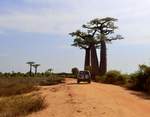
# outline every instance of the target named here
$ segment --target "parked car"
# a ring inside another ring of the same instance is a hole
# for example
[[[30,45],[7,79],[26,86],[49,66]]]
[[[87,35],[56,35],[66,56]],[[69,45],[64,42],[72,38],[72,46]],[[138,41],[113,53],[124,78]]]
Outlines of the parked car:
[[[79,71],[77,78],[77,83],[80,83],[82,81],[86,82],[91,83],[91,75],[89,71]]]

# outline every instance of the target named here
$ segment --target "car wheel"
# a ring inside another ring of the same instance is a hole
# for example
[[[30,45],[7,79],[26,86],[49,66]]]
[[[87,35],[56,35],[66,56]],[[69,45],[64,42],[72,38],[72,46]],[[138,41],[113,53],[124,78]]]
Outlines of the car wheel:
[[[78,79],[77,81],[78,85],[80,82]]]
[[[89,80],[88,83],[91,83],[91,80]]]

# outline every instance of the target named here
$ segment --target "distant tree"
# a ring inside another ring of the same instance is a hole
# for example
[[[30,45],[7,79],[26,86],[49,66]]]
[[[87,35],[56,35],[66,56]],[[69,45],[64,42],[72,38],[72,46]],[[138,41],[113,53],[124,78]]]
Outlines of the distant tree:
[[[114,22],[118,21],[117,20],[117,19],[109,17],[105,17],[107,18],[103,18],[101,19],[97,18],[93,20],[91,20],[88,24],[84,25],[83,26],[83,27],[88,29],[91,32],[95,32],[95,34],[97,37],[98,40],[99,38],[100,48],[100,64],[99,71],[100,75],[104,75],[106,73],[107,69],[107,51],[106,44],[107,42],[111,42],[111,41],[119,39],[123,39],[121,35],[117,35],[116,37],[109,37],[110,35],[114,33],[115,29],[119,28],[116,26],[115,26]]]
[[[51,68],[49,68],[49,69],[45,71],[45,75],[48,76],[52,75],[52,73],[53,69]]]
[[[52,73],[53,69],[51,68],[50,67],[47,71],[47,72]]]
[[[75,67],[73,68],[72,69],[72,74],[76,76],[76,78],[79,71],[79,69]]]
[[[30,68],[29,73],[31,77],[32,75],[32,66],[36,63],[32,61],[25,63],[28,64]]]
[[[35,76],[37,73],[37,68],[41,65],[39,64],[34,64],[32,65],[35,69]]]

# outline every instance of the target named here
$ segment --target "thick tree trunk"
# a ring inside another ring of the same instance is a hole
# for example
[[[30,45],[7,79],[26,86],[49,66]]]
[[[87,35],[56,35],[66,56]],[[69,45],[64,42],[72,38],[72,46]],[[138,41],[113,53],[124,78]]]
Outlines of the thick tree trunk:
[[[100,73],[99,71],[100,75],[104,75],[107,71],[107,53],[106,42],[104,41],[102,41],[101,44],[100,58],[100,68],[99,69]]]
[[[98,75],[98,59],[97,55],[96,48],[93,44],[91,47],[91,61],[92,73],[91,73],[94,80],[95,80],[95,76]]]
[[[35,69],[35,76],[37,73],[37,66]]]
[[[31,77],[32,74],[32,65],[30,65],[30,70],[29,73]]]
[[[84,70],[86,70],[88,66],[89,68],[90,66],[90,48],[86,49],[85,50],[85,61]]]

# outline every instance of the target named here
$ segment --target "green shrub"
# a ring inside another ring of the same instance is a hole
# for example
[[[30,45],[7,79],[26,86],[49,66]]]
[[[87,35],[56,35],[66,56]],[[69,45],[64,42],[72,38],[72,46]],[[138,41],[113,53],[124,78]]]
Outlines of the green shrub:
[[[126,79],[127,75],[123,75],[119,72],[121,71],[113,70],[112,71],[108,71],[105,76],[104,81],[105,83],[112,84],[125,84],[126,83]]]
[[[115,84],[116,83],[119,76],[120,76],[120,72],[115,70],[111,70],[113,71],[109,71],[106,73],[105,82],[111,84]]]
[[[95,81],[98,82],[104,83],[105,81],[106,76],[105,75],[103,76],[97,76],[95,77]]]
[[[31,94],[33,95],[29,95],[23,96],[23,95],[7,97],[3,98],[0,99],[0,117],[9,117],[24,116],[30,113],[35,112],[44,108],[46,105],[44,98],[43,98],[40,96],[36,94]]]
[[[150,95],[150,76],[149,76],[146,81],[144,87],[147,93],[148,92]]]
[[[96,77],[96,81],[105,83],[112,84],[121,85],[126,83],[128,78],[128,75],[124,74],[121,74],[120,71],[114,70],[110,70],[112,71],[108,71],[104,76],[98,76]]]
[[[75,67],[76,68],[72,68],[72,73],[76,78],[79,72],[79,69]]]
[[[127,87],[134,90],[138,90],[148,92],[150,93],[150,67],[149,67],[145,65],[139,65],[139,70],[136,72],[130,75],[131,77],[130,81],[129,79],[129,84],[131,84]]]

